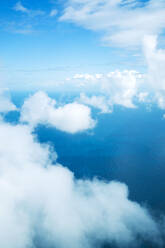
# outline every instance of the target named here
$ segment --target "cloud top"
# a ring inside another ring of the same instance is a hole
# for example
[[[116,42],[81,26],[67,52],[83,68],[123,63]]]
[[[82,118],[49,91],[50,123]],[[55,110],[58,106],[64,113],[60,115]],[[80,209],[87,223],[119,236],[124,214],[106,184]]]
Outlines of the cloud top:
[[[46,247],[69,248],[81,248],[85,247],[89,248],[100,247],[105,243],[114,243],[119,247],[124,246],[131,247],[135,244],[140,245],[141,240],[148,240],[157,243],[161,242],[158,225],[147,210],[128,198],[128,189],[126,185],[118,182],[105,182],[97,180],[77,180],[71,171],[58,164],[52,164],[51,157],[52,157],[51,150],[48,146],[41,145],[32,134],[30,128],[25,125],[11,125],[1,121],[0,126],[0,165],[0,227],[0,246],[4,248],[26,248],[30,247],[37,248],[42,246]]]

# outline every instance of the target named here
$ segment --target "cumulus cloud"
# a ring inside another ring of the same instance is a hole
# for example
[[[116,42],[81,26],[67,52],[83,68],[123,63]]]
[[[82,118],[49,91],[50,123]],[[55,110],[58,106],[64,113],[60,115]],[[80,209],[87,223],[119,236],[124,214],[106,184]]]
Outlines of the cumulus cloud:
[[[165,62],[165,50],[157,48],[157,36],[153,36],[149,35],[151,36],[145,36],[144,38],[143,47],[147,65],[147,81],[149,85],[150,89],[150,90],[154,95],[153,100],[156,100],[160,108],[165,109],[165,72],[164,68]]]
[[[16,106],[12,103],[8,94],[7,95],[7,90],[3,89],[0,89],[0,111],[1,113],[4,112],[14,111],[17,110]]]
[[[27,99],[24,103],[21,110],[21,116],[20,120],[23,122],[28,122],[31,126],[35,126],[39,124],[46,124],[51,125],[62,131],[68,132],[73,134],[79,132],[89,129],[94,128],[94,127],[96,123],[92,118],[91,116],[91,112],[90,108],[82,104],[76,103],[77,102],[70,103],[60,107],[56,107],[56,101],[50,98],[43,92],[37,92],[37,93]]]
[[[82,93],[80,95],[79,101],[90,106],[100,109],[104,113],[108,113],[112,112],[114,105],[119,105],[128,108],[136,108],[135,102],[135,98],[137,98],[139,93],[141,92],[144,81],[143,75],[133,70],[127,70],[121,71],[117,70],[106,74],[77,74],[70,80],[75,82],[76,85],[80,84],[82,91],[88,89],[93,86],[93,92],[89,95]],[[94,96],[94,92],[96,92]]]
[[[52,156],[50,147],[41,145],[31,133],[30,128],[25,125],[12,125],[2,122],[0,122],[0,181],[0,246],[4,248],[50,247],[65,248],[81,248],[85,247],[89,248],[100,247],[105,243],[114,243],[120,247],[124,245],[131,247],[142,240],[150,240],[157,243],[161,242],[160,238],[158,225],[147,210],[136,203],[129,200],[128,195],[128,190],[126,185],[118,182],[105,182],[97,180],[76,180],[72,172],[58,164],[52,164],[51,159]]]
[[[129,71],[127,70],[122,72],[118,71],[112,72],[107,75],[107,80],[103,84],[103,89],[106,94],[108,94],[109,98],[109,104],[113,105],[116,104],[121,105],[128,108],[134,108],[135,106],[134,102],[134,98],[136,95],[138,91],[140,86],[141,74],[135,71]]]
[[[134,70],[127,70],[121,71],[117,70],[106,74],[76,74],[68,80],[75,83],[75,87],[79,86],[79,87],[83,93],[80,94],[80,102],[99,109],[103,112],[112,112],[114,105],[120,105],[129,108],[135,108],[139,102],[148,103],[156,103],[161,109],[165,109],[165,72],[164,68],[165,62],[165,50],[158,48],[158,37],[155,35],[145,35],[143,39],[143,48],[144,58],[146,62],[146,73],[142,74]]]
[[[133,46],[137,46],[141,45],[144,35],[148,34],[151,35],[160,34],[165,27],[165,2],[161,0],[151,0],[147,1],[131,0],[132,1],[115,0],[111,1],[107,0],[104,1],[100,0],[93,0],[92,2],[89,0],[84,1],[80,0],[68,0],[63,14],[60,19],[62,21],[68,21],[76,24],[88,29],[95,31],[102,31],[104,34],[104,40],[109,44],[128,47]]]

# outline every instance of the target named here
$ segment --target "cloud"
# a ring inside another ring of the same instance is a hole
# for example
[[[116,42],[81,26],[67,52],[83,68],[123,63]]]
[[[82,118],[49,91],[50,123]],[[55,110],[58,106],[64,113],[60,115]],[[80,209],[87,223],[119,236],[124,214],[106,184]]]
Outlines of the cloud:
[[[60,18],[61,21],[66,21],[71,22],[90,30],[97,31],[103,33],[103,39],[106,43],[110,45],[132,47],[140,46],[144,36],[148,34],[150,35],[161,34],[165,27],[165,2],[161,0],[154,0],[144,1],[134,0],[130,1],[116,0],[108,1],[110,0],[101,1],[103,0],[93,0],[92,2],[89,0],[84,1],[80,0],[68,0],[63,14]]]
[[[21,116],[20,120],[23,122],[28,122],[31,126],[35,126],[39,124],[46,124],[51,125],[62,131],[68,132],[73,134],[79,132],[89,129],[94,128],[94,127],[96,123],[92,118],[91,116],[91,112],[90,108],[84,105],[75,102],[67,104],[61,107],[55,107],[56,103],[56,101],[50,98],[43,92],[37,92],[37,93],[27,99],[24,103],[21,110]]]
[[[157,244],[161,243],[158,225],[147,210],[128,198],[128,189],[126,185],[118,182],[105,182],[97,180],[77,180],[71,171],[58,164],[52,164],[51,157],[52,157],[51,150],[48,145],[41,145],[37,140],[35,136],[31,134],[31,129],[25,125],[11,125],[0,121],[0,165],[0,231],[0,246],[4,248],[48,247],[67,248],[81,248],[85,247],[89,248],[100,247],[105,243],[114,243],[119,247],[123,246],[130,247],[136,244],[139,245],[142,240],[148,240]]]
[[[146,102],[149,94],[148,92],[140,92],[137,96],[139,102]]]
[[[17,2],[15,6],[13,8],[14,10],[20,12],[25,13],[29,15],[31,17],[41,16],[45,14],[45,12],[41,10],[35,10],[29,9],[23,6],[24,5],[20,2]]]
[[[58,11],[56,9],[52,9],[50,13],[50,17],[53,17],[57,15]]]
[[[45,24],[46,18],[46,12],[42,10],[38,9],[34,9],[28,8],[23,5],[21,1],[19,1],[14,5],[13,10],[19,13],[18,17],[12,20],[13,21],[9,20],[6,22],[4,22],[4,27],[5,31],[7,31],[13,33],[26,35],[34,33],[39,31],[39,30],[42,24],[43,27],[43,21]]]
[[[107,79],[103,84],[103,89],[104,93],[108,95],[109,99],[109,104],[111,105],[115,105],[115,104],[124,106],[125,107],[130,108],[134,108],[135,106],[134,102],[134,98],[136,95],[138,91],[140,84],[141,76],[138,72],[125,70],[125,71],[122,72],[118,71],[112,72],[107,75]]]
[[[128,108],[136,108],[135,100],[140,92],[143,84],[144,84],[144,80],[143,75],[133,70],[127,70],[121,71],[117,70],[106,74],[77,74],[73,76],[70,80],[72,83],[75,82],[76,88],[78,84],[82,92],[88,92],[92,87],[91,94],[80,94],[80,98],[79,101],[90,106],[92,106],[99,109],[103,112],[112,112],[114,106],[119,105]]]
[[[23,6],[21,2],[17,2],[13,9],[16,11],[19,11],[25,13],[29,13],[29,10]]]
[[[4,112],[14,111],[17,110],[16,106],[12,103],[8,94],[7,95],[7,90],[3,89],[0,89],[0,111],[1,113]]]
[[[145,56],[147,67],[147,82],[149,86],[148,88],[150,88],[150,92],[153,93],[153,102],[155,101],[157,102],[159,107],[163,109],[165,109],[165,72],[164,68],[165,62],[165,50],[157,48],[157,36],[153,36],[149,35],[151,36],[146,36],[144,37],[143,48]]]
[[[90,97],[86,95],[83,93],[81,93],[80,96],[79,101],[84,104],[88,105],[101,110],[101,113],[111,113],[112,111],[112,110],[106,100],[104,96],[96,96],[94,95]]]

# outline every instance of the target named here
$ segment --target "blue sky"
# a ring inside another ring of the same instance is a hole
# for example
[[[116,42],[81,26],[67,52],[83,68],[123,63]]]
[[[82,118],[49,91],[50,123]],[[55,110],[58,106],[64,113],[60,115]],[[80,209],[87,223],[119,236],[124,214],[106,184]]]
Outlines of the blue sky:
[[[144,62],[141,56],[141,48],[136,46],[128,47],[123,47],[117,44],[106,42],[103,39],[106,32],[107,34],[107,28],[102,27],[97,29],[97,26],[91,27],[84,23],[71,17],[66,18],[62,20],[61,18],[66,11],[68,6],[75,5],[74,1],[29,1],[17,1],[11,0],[7,1],[3,0],[1,3],[0,16],[0,33],[1,37],[0,44],[0,53],[1,75],[12,88],[21,86],[26,83],[31,84],[41,81],[44,78],[48,80],[55,81],[63,80],[67,77],[72,76],[77,73],[105,73],[117,69],[121,70],[128,69],[132,69],[144,71]],[[142,13],[145,1],[134,1],[120,1],[129,7],[131,2],[136,2],[136,5],[130,8],[141,9]],[[120,18],[117,11],[116,15],[119,20]],[[76,15],[76,6],[73,15]],[[109,30],[113,30],[113,27],[108,27]],[[122,14],[126,10],[122,8]],[[50,16],[52,12],[56,15]],[[85,17],[88,21],[89,16]]]

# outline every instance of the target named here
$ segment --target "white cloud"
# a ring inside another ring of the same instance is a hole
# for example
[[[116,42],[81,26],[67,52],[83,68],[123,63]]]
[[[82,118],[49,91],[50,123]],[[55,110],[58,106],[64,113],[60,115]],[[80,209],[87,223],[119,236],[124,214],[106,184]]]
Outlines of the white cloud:
[[[132,70],[128,70],[122,71],[117,70],[106,74],[77,74],[69,81],[74,82],[75,80],[75,86],[79,85],[81,87],[81,91],[88,91],[92,85],[93,89],[92,96],[90,97],[83,94],[80,95],[80,102],[84,103],[90,106],[96,107],[103,112],[112,112],[113,106],[116,105],[120,105],[127,108],[136,108],[134,101],[137,96],[141,91],[141,88],[144,82],[144,79],[142,75],[136,71]],[[95,96],[93,92],[97,92]]]
[[[78,84],[82,92],[87,92],[91,88],[90,94],[81,94],[80,99],[81,102],[90,106],[96,107],[103,112],[107,112],[110,110],[112,111],[114,105],[120,105],[129,108],[134,108],[138,102],[151,103],[156,103],[161,109],[165,109],[165,50],[158,48],[157,36],[149,35],[145,35],[143,41],[143,50],[147,68],[147,72],[145,74],[141,74],[136,71],[132,70],[118,71],[119,70],[113,71],[107,74],[77,74],[73,76],[70,80],[71,82],[75,82],[76,87]],[[92,90],[94,92],[91,94]]]
[[[94,96],[89,97],[83,93],[81,93],[80,96],[79,101],[84,104],[88,105],[101,110],[101,113],[111,113],[112,111],[112,110],[109,105],[107,101],[104,96],[98,96],[92,95]]]
[[[17,2],[13,9],[16,11],[28,14],[30,17],[41,16],[45,14],[45,12],[41,10],[35,10],[29,9],[24,6],[23,5],[21,2]]]
[[[19,11],[25,13],[29,13],[29,10],[23,6],[21,2],[17,2],[15,6],[14,5],[14,10],[17,11]]]
[[[52,9],[50,13],[50,17],[53,17],[57,15],[58,11],[56,9]]]
[[[140,92],[137,96],[139,102],[146,102],[147,100],[147,98],[149,94],[148,92]]]
[[[0,135],[1,139],[0,146],[0,165],[1,163],[0,172],[4,171],[10,168],[10,165],[11,166],[15,168],[21,169],[22,167],[35,164],[35,166],[46,166],[48,163],[48,147],[44,146],[42,146],[34,140],[34,138],[31,134],[31,129],[27,126],[20,125],[14,126],[5,123],[1,121],[0,122]],[[32,149],[30,148],[33,147]]]
[[[11,102],[9,95],[6,94],[6,90],[4,89],[0,89],[0,112],[6,112],[13,111],[17,110],[16,106]]]
[[[103,85],[104,92],[109,95],[109,104],[113,105],[116,104],[121,105],[128,108],[134,108],[135,106],[134,102],[134,98],[136,95],[139,89],[140,85],[141,75],[135,71],[129,71],[127,70],[122,72],[118,71],[112,72],[107,75],[107,79],[109,79],[105,81]]]
[[[120,247],[122,245],[131,246],[142,239],[149,240],[153,242],[160,242],[159,229],[149,212],[138,204],[128,199],[128,190],[126,185],[116,182],[111,182],[107,183],[97,180],[79,180],[75,179],[71,171],[57,164],[52,166],[50,158],[52,156],[50,150],[37,142],[35,137],[31,134],[28,126],[20,125],[15,126],[1,122],[0,127],[0,197],[0,247],[7,248],[24,248],[31,247],[38,248],[41,243],[44,247],[71,248],[95,248],[97,243],[99,248],[103,242],[114,242]]]
[[[55,107],[56,103],[53,99],[49,98],[44,92],[38,92],[25,101],[22,107],[21,114],[21,118],[20,118],[22,122],[28,122],[31,126],[35,126],[38,124],[46,124],[51,125],[62,131],[68,132],[73,134],[79,132],[89,129],[93,128],[95,126],[96,122],[92,119],[91,115],[91,111],[90,108],[84,105],[75,102],[67,104],[61,107]]]
[[[159,107],[163,109],[165,109],[165,50],[159,49],[157,47],[157,37],[155,36],[145,36],[144,39],[143,47],[147,65],[148,72],[147,73],[147,82],[149,86],[148,87],[151,93],[153,93],[153,101],[157,101]]]
[[[60,19],[62,21],[68,21],[84,27],[85,28],[95,31],[104,31],[104,40],[109,44],[113,44],[113,45],[130,47],[131,46],[140,46],[143,39],[144,35],[149,34],[160,34],[165,27],[165,2],[161,0],[151,0],[144,2],[136,0],[132,1],[115,0],[109,1],[111,0],[92,0],[94,1],[88,0],[83,1],[81,0],[68,0],[63,14]]]

